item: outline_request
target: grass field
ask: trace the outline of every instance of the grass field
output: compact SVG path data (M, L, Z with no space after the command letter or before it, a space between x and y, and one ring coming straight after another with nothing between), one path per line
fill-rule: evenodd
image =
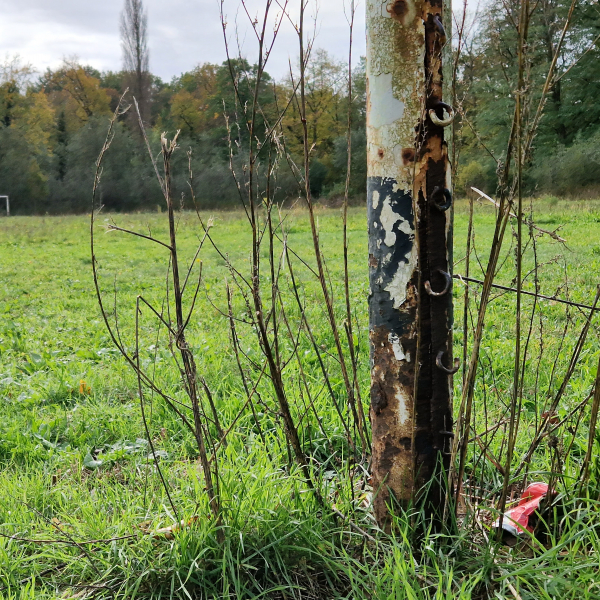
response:
M557 486L564 495L567 514L544 545L531 543L493 553L483 533L464 528L453 538L425 533L418 548L411 547L409 518L399 518L395 537L385 537L376 530L368 508L368 498L351 490L334 499L336 506L377 539L376 543L319 510L289 458L274 417L266 409L261 415L265 445L248 415L241 417L223 454L220 468L226 542L218 544L191 435L157 398L150 405L150 428L176 506L188 525L173 535L149 535L176 522L148 450L139 407L136 377L112 345L101 318L93 286L89 241L89 220L84 217L16 217L0 221L0 566L0 598L331 598L448 599L453 598L600 599L598 509L593 501L570 505L570 494L588 438L583 425L563 455ZM591 304L600 276L600 202L537 201L535 221L546 230L560 226L566 247L544 237L536 241L542 293ZM202 252L203 284L190 341L224 423L230 423L245 400L230 342L225 287L229 272L217 254L208 247ZM139 293L160 305L167 266L164 249L142 239L103 231L99 224L97 248L102 284L110 309L115 301L125 344L132 348L135 299ZM545 400L561 382L585 314L547 300L539 305L525 378L523 426L516 455L523 451ZM477 400L476 428L480 431L501 417L510 392L514 343L514 295L496 297L489 308ZM355 309L362 395L368 402L367 245L365 214L353 208L349 220L351 289ZM326 495L332 480L340 477L329 458L330 446L341 456L348 451L315 369L309 373L320 419L330 441L308 417L302 440L321 467L317 478ZM341 217L337 209L319 209L319 228L338 310L342 311ZM589 393L595 377L600 348L598 330L594 324L558 414L563 417ZM214 235L233 263L248 265L249 230L241 213L215 213ZM156 331L149 319L142 324L141 362L158 371L163 386L177 397L181 386L165 352L157 350ZM315 283L301 274L302 289L320 346L327 352L333 343L324 326L323 305L315 301ZM298 210L287 218L290 245L310 263L311 243L306 215ZM119 226L166 237L166 216L156 214L114 215ZM484 264L494 220L491 208L476 205L475 251ZM196 216L185 212L178 227L183 261L193 258L199 232ZM462 273L468 214L466 203L458 203L455 227L455 272ZM474 452L470 469L489 481L480 501L492 507L502 478L488 466L480 466ZM556 453L545 444L535 456L531 478L547 479ZM456 356L462 356L462 285L455 284ZM506 262L497 280L510 285L513 256L507 239ZM242 341L250 358L258 352L249 333ZM270 403L268 387L262 390L265 407ZM482 274L473 257L471 275ZM502 451L500 435L491 450ZM534 264L528 252L525 273ZM307 362L311 365L310 345L306 343ZM532 290L532 274L524 287Z

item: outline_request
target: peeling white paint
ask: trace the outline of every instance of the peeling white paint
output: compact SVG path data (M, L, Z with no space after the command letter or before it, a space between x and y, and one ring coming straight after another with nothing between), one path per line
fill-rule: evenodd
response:
M376 128L392 124L403 117L405 107L404 103L396 98L393 93L392 78L392 73L380 73L371 75L369 82L369 96L368 101L371 106L372 103L371 98L376 98L377 103L376 107L369 106L370 126Z
M409 408L411 404L411 398L406 394L404 392L403 387L397 391L396 396L398 403L398 412L397 414L399 426L405 425L410 419L411 414Z
M394 303L394 309L400 308L406 299L406 287L412 275L417 262L417 256L416 247L414 244L411 251L405 255L406 262L400 262L398 268L391 281L385 289L390 295ZM380 216L382 226L386 233L384 242L388 247L392 247L396 242L396 233L393 229L396 223L400 223L396 229L408 235L414 235L414 231L409 222L400 215L394 212L391 205L391 199L388 195L384 200Z
M396 240L396 234L393 230L395 223L401 219L400 215L394 212L391 206L391 200L390 196L387 196L383 203L380 216L382 226L386 232L384 242L388 247L392 247Z
M372 194L372 204L373 210L377 209L379 202L379 192L378 190L374 190Z
M401 223L398 227L399 231L400 231L409 235L414 234L414 230L411 226L409 221L400 216L398 220L402 221L401 222Z
M424 24L421 17L422 4L414 0L404 0L405 13L401 21L392 17L390 10L394 0L366 0L367 50L367 160L369 176L393 179L398 182L400 190L407 191L412 189L413 165L406 165L402 157L402 149L414 146L415 126L422 118L422 93L425 88L424 73Z
M391 332L388 336L388 340L392 346L392 347L396 360L399 361L406 360L407 356L404 352L399 338L397 334Z
M382 207L380 216L382 225L386 232L384 242L388 247L392 247L396 241L396 234L393 230L394 226L397 222L401 222L397 229L402 232L411 235L415 233L409 222L400 215L394 212L391 205L391 199L388 195L385 199Z
M406 290L408 283L414 272L417 262L417 255L416 246L414 243L411 251L405 255L408 264L401 262L392 280L385 289L390 295L393 301L394 309L399 309L406 300Z

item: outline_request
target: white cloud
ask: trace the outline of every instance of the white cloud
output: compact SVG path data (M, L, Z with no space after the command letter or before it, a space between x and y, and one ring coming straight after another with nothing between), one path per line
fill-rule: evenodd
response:
M119 70L121 66L121 53L119 35L119 18L123 0L86 1L78 0L0 0L0 57L18 53L27 62L31 63L40 71L59 65L63 57L77 55L83 62L102 70ZM219 14L219 0L145 0L149 18L150 59L152 71L167 81L201 62L222 62L225 58L225 50ZM340 60L347 59L348 28L343 9L344 0L320 0L316 46L325 48ZM285 22L267 70L276 77L285 76L290 58L294 63L298 53L296 36L291 25ZM255 40L239 0L225 0L229 37L235 43L234 29L237 21L243 52L250 60L255 56ZM365 53L364 30L364 4L358 4L355 35L355 58ZM252 17L260 13L264 6L264 0L248 0L247 4ZM296 21L300 0L291 0L290 7ZM309 11L309 18L314 12L313 6Z

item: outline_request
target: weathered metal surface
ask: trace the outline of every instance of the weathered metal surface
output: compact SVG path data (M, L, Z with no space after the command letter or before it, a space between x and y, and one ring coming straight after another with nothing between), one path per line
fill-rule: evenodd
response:
M406 505L411 499L413 487L414 384L417 335L416 328L418 279L412 192L415 151L415 127L421 118L424 81L424 26L421 18L422 4L413 0L367 0L367 62L368 216L369 230L371 377L372 471L375 515L381 526L389 527L388 504L394 500Z
M389 504L395 502L406 506L422 486L433 478L438 464L448 465L448 432L451 428L451 377L435 365L440 350L451 360L452 297L450 293L430 294L427 290L444 288L451 265L447 248L451 229L449 166L443 127L435 124L427 116L431 108L443 119L441 50L444 43L441 0L424 2L367 0L367 59L368 215L369 229L371 376L371 415L373 438L372 476L375 495L374 505L376 518L382 527L390 528ZM438 503L441 487L434 485L429 488L431 502Z
M452 363L452 298L450 294L438 296L422 293L426 280L434 284L441 279L439 271L450 272L448 236L452 223L450 170L444 128L434 123L429 116L430 109L442 119L445 106L443 99L442 50L447 40L441 18L442 0L431 0L423 4L423 18L425 25L425 77L424 112L417 142L417 163L415 169L414 195L418 209L417 236L419 247L420 275L423 288L419 287L418 336L418 367L415 396L415 459L416 463L415 490L420 490L427 485L429 509L433 510L443 504L443 491L439 476L441 466L447 471L449 464L450 442L442 432L452 430L451 391L451 373L438 365L440 353Z
M413 469L412 439L414 426L413 411L414 381L414 365L416 353L416 310L417 266L411 193L397 188L397 183L390 178L369 177L368 188L370 287L370 332L372 367L371 375L372 471L374 489L376 493L374 503L377 518L380 523L386 523L391 491L397 501L408 502L412 493Z

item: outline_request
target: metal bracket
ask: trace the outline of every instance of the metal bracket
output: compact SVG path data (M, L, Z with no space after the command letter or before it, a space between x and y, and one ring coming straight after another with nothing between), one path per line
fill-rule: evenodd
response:
M445 44L447 38L446 35L445 29L442 23L440 14L434 15L432 20L436 30L440 38L441 45Z
M452 278L450 274L440 269L437 269L437 272L443 275L445 279L445 285L444 289L440 292L434 292L431 287L430 280L425 281L424 286L427 293L431 296L438 297L443 296L448 293L452 286Z
M459 370L460 366L460 361L458 358L454 359L454 368L449 369L443 365L442 361L445 351L441 350L438 354L436 358L436 366L441 370L450 375L454 374Z
M436 186L433 190L431 195L431 199L435 207L442 212L446 211L451 207L452 203L452 195L449 189ZM443 202L438 202L436 198L440 198Z
M434 109L430 109L428 113L431 121L436 125L442 127L446 127L450 125L453 121L455 116L454 110L448 106L443 109L448 113L448 117L444 119L445 118L439 118L436 113Z

